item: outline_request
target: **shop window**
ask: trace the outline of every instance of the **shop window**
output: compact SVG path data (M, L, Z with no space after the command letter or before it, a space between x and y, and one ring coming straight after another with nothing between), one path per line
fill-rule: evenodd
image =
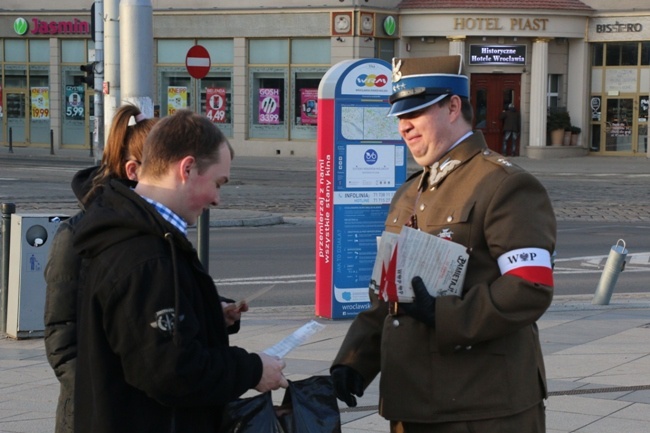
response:
M633 101L631 98L611 98L607 99L606 138L605 151L632 151Z
M317 91L322 77L327 71L331 63L329 39L314 39L270 40L249 40L249 137L254 138L287 139L315 139L317 122Z
M650 41L646 41L641 43L641 65L650 65Z
M250 121L250 129L251 137L256 138L288 138L288 132L286 127L284 127L285 122L284 115L286 111L285 107L286 103L286 90L287 73L285 69L269 68L265 70L254 70L251 77L252 81L249 85L251 98L250 101L251 112Z
M86 63L86 54L87 50L85 40L61 40L61 59L63 63L76 64L80 65Z
M18 62L27 63L27 48L26 43L27 41L22 39L18 40L14 39L5 39L5 60L9 62Z
M187 52L195 44L193 40L189 39L182 40L157 40L157 63L162 64L179 64L184 65L185 63Z
M375 57L386 61L390 63L392 62L392 58L395 57L395 41L392 39L385 39L379 38L375 40Z
M157 40L157 63L159 102L155 108L155 114L162 117L170 115L180 109L190 109L208 117L218 126L227 137L232 137L233 132L232 93L232 65L234 56L232 39L203 39L199 40L187 39L175 40ZM200 45L207 49L210 56L211 65L209 73L203 79L195 79L190 76L185 65L188 50L195 45Z
M23 88L23 89L27 87L27 74L26 69L24 65L5 65L5 87L8 88Z
M159 68L160 97L160 116L163 117L174 114L175 111L192 107L192 97L191 78L185 68L177 67L168 67L164 68Z
M603 66L603 60L604 44L602 43L595 43L593 44L592 45L592 66Z
M92 134L93 126L89 120L94 117L94 91L83 83L82 79L85 74L79 67L89 63L87 55L89 50L94 49L94 44L89 40L64 39L60 41L62 63L64 64L61 69L61 102L62 122L61 134L62 144L67 145L86 146L93 141Z
M646 95L639 96L638 115L638 144L639 152L646 153L648 152L648 122L650 107L650 98Z
M291 63L295 65L298 64L304 65L311 64L325 65L330 66L331 58L330 54L331 48L331 43L329 39L295 39L291 41Z
M197 40L197 44L204 46L210 55L212 67L218 67L233 64L234 54L233 39L212 39L210 40Z
M30 66L30 96L29 100L30 104L30 138L32 143L49 143L50 139L49 134L50 129L51 109L49 79L49 72L47 66Z
M49 63L50 52L49 43L49 39L40 39L36 40L29 40L29 56L30 62L34 62Z
M561 84L561 74L548 74L547 101L547 108L555 108L559 107L560 96Z
M606 66L621 66L638 65L638 43L635 42L629 43L622 42L624 43L606 43Z
M318 89L323 72L309 72L306 70L295 70L293 76L293 87L292 91L293 109L295 116L291 131L292 138L299 139L309 139L315 137L318 117L317 105L318 99Z
M212 72L206 77L200 80L200 113L207 116L211 120L219 127L226 136L232 137L232 79L229 71L220 72Z
M249 64L266 64L270 65L287 64L289 63L289 57L288 40L251 40L249 46Z

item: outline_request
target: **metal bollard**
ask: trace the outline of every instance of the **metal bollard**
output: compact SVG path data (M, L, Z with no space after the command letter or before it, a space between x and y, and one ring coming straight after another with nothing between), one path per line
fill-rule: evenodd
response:
M90 135L89 146L90 151L89 155L90 157L94 157L93 150L94 145L93 140L93 131L90 131Z
M626 245L624 240L619 239L616 244L612 246L601 276L596 292L592 301L592 305L608 305L610 301L619 274L624 270L626 258L628 251L625 247Z
M6 324L8 300L8 291L10 247L11 215L17 210L14 203L1 203L1 216L0 235L2 239L2 261L0 271L0 333L6 333Z

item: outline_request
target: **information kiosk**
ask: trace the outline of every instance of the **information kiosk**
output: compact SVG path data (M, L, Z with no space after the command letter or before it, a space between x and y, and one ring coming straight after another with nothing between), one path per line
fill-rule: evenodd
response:
M333 66L322 78L318 91L316 241L316 316L334 319L351 318L369 307L368 289L377 249L377 237L381 235L391 199L398 188L405 181L407 168L406 147L398 132L397 119L386 117L389 107L388 98L392 92L390 63L379 59L346 60Z

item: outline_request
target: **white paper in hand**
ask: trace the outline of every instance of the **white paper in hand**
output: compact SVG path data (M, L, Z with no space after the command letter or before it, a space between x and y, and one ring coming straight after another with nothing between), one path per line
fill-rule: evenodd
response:
M416 276L421 277L428 291L432 296L461 295L469 257L464 246L412 228L403 227L399 236L397 251L397 270L396 274L397 294L400 302L410 302L415 298L411 285L412 278Z
M325 325L324 325L312 320L301 327L292 333L273 346L263 351L266 355L275 356L281 358L285 357L288 353L305 342L315 334L325 328Z

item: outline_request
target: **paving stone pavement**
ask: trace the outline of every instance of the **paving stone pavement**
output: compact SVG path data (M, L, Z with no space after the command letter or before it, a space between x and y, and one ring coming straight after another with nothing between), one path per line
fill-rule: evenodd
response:
M597 306L591 304L591 296L556 296L551 307L538 321L549 383L549 397L547 403L547 433L648 433L650 420L650 295L646 293L614 294L609 305ZM550 193L560 220L649 221L648 183L650 162L645 158L591 156L558 160L532 160L517 157L512 160L539 177ZM224 201L224 208L213 211L211 220L236 222L247 216L252 221L269 216L312 218L314 190L308 179L315 179L315 161L308 159L239 157L240 172L258 172L258 179L242 176L241 182L235 180ZM0 433L44 433L53 431L58 384L46 360L42 338L18 340L0 337ZM324 330L288 355L286 373L291 381L318 374L327 374L331 360L341 343L350 322L315 318L313 306L308 306L252 308L244 317L241 332L232 338L232 343L254 351L263 350L309 320L315 319L326 325ZM387 422L377 414L378 384L376 379L359 400L359 407L353 410L340 405L344 433L388 432ZM289 178L285 185L266 185L264 179L272 177L280 171ZM45 210L57 206L74 209L74 203L43 202L33 206ZM301 180L291 188L291 175ZM278 402L283 393L273 392L274 401Z

